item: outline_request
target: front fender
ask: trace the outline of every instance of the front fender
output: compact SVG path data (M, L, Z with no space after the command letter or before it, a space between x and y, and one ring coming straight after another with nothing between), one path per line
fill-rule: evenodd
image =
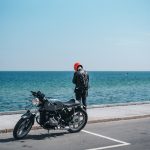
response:
M26 119L30 119L32 122L33 125L34 123L35 114L33 114L28 110L26 113L21 116L21 118Z

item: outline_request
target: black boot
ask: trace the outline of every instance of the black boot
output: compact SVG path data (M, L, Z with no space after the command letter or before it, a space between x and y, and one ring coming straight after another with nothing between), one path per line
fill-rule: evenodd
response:
M87 109L86 106L83 106L83 108L86 112Z

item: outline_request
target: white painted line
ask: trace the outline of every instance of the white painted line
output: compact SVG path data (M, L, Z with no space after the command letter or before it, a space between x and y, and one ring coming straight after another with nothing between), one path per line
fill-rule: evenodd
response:
M127 143L123 141L122 141L112 138L98 134L88 131L84 130L82 130L83 132L97 136L103 138L113 141L118 143L125 144L129 144Z
M88 150L101 150L113 148L125 146L130 145L131 144L116 144L118 145L114 145L103 147L95 148L89 149L85 149Z
M81 131L95 136L96 136L110 140L118 143L122 143L120 144L114 145L103 147L89 149L86 150L100 150L112 148L124 146L130 145L131 144L120 140L119 140L105 136L99 134L84 130Z

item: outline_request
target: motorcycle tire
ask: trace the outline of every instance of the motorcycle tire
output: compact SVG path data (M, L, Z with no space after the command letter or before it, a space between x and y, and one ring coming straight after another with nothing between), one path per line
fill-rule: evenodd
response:
M17 125L16 123L15 127L13 131L13 135L15 139L22 139L28 134L32 127L33 123L29 118L24 118L26 119L22 118L17 122Z
M77 109L73 115L72 121L70 121L69 126L68 132L69 131L71 133L73 133L81 131L85 126L87 122L88 118L88 116L85 110L81 109ZM82 121L81 119L82 117Z

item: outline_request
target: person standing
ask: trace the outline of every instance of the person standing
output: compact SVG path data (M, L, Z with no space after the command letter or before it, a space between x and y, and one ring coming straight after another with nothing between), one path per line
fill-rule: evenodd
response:
M87 71L84 70L82 65L78 62L74 64L74 71L75 69L74 75L72 81L75 85L75 90L74 90L76 98L76 100L80 101L80 103L82 99L82 101L83 107L86 111L87 105L86 99L88 95L89 83L89 76L87 72Z

